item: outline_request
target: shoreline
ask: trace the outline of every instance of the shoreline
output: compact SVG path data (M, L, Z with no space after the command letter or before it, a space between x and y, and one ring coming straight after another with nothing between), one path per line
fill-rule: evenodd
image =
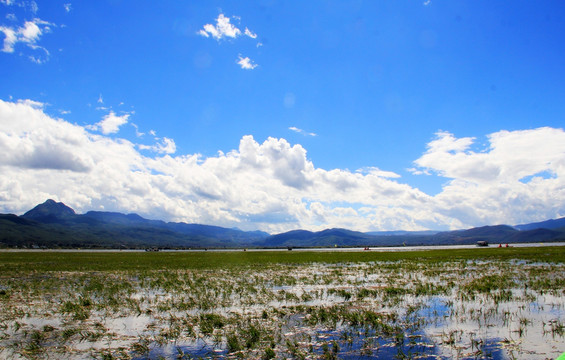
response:
M291 251L304 252L363 252L367 251L380 252L395 252L414 251L464 249L482 248L483 249L498 249L499 243L494 243L487 246L467 245L429 245L407 246L375 247L315 247L311 248L305 247L293 247ZM36 252L40 253L47 252L75 252L79 253L90 252L146 252L146 249L48 249L25 249L5 248L0 251L7 253L12 252L16 253L23 252ZM159 252L238 252L244 251L253 252L285 252L290 250L286 248L245 248L210 248L206 249L202 248L196 249L160 249ZM515 243L509 244L509 247L525 248L534 247L548 247L565 246L565 242L545 242L543 243ZM505 243L501 245L505 248Z

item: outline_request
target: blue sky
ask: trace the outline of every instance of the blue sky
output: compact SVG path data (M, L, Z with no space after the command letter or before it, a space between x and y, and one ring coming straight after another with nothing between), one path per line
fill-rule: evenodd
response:
M279 232L299 228L349 227L359 230L449 229L500 223L514 224L565 216L565 140L563 128L565 121L565 8L560 1L309 1L305 2L273 1L165 1L143 4L131 1L35 1L0 0L0 122L0 150L5 154L0 160L0 211L20 213L49 197L64 202L81 212L93 209L139 213L146 217Z

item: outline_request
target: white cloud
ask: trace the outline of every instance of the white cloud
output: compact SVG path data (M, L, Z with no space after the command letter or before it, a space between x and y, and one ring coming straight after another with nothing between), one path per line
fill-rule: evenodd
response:
M220 14L216 20L216 25L210 24L206 24L196 33L207 38L212 37L220 42L221 39L228 38L235 39L242 35L242 34L252 39L256 39L258 35L246 27L243 33L240 29L230 22L230 18L225 16L224 14ZM251 70L256 68L258 66L248 57L243 57L239 54L237 62L242 69ZM232 17L239 22L241 18L237 16ZM258 43L257 47L263 44Z
M35 1L23 0L0 0L0 3L9 6L15 5L21 8L26 8L24 9L28 10L34 14L39 10L37 3Z
M253 39L256 39L257 38L257 34L252 32L252 31L247 28L245 28L244 34L249 37Z
M34 43L38 40L42 33L42 31L37 25L35 22L28 21L23 25L25 26L19 30L21 31L19 31L21 35L22 41L29 43Z
M30 55L29 57L28 55L28 59L34 63L38 64L42 64L46 62L47 60L47 58L38 57ZM47 54L48 56L48 53Z
M237 28L237 27L230 23L230 18L223 15L224 14L220 14L216 20L216 25L208 24L204 25L203 29L199 30L198 34L207 37L211 36L217 40L219 40L226 37L231 38L236 38L241 35L241 30Z
M146 134L144 133L140 131L139 132L139 127L134 123L130 123L130 125L134 127L135 131L137 137L142 137Z
M43 113L43 103L27 100L14 103L0 102L0 122L2 130L0 134L0 164L15 166L26 169L54 169L58 170L87 171L91 165L90 161L85 157L75 152L78 139L86 137L83 129L72 125L66 122L52 119Z
M37 55L28 56L31 60L37 63L42 63L48 59L49 53L46 49L37 44L42 36L43 35L51 31L52 24L37 18L30 21L26 21L22 26L18 27L0 26L0 32L4 33L4 41L2 51L6 53L13 53L16 45L20 43L25 45L32 50L37 50L41 52L41 56Z
M46 104L41 102L35 101L29 99L26 99L22 100L18 100L17 102L18 104L22 104L34 109L43 109L46 105Z
M0 32L3 32L5 37L4 40L4 45L2 51L5 52L10 53L14 52L14 45L18 40L17 34L16 30L13 29L8 27L0 26Z
M398 178L402 177L400 175L393 172L387 171L382 170L376 167L366 167L364 168L359 169L355 172L363 174L370 174L376 176L387 178Z
M158 139L156 140L161 140L161 142L154 145L145 145L141 144L137 146L142 150L149 150L162 154L172 154L176 152L176 146L175 142L172 139L164 137L163 139Z
M307 136L317 136L317 134L312 132L306 132L305 130L292 126L288 128L288 129L297 133Z
M164 137L162 140L161 144L158 145L158 150L156 150L160 153L172 154L176 152L176 145L173 139L168 138Z
M87 127L90 130L100 130L104 135L116 133L119 131L119 127L127 123L128 119L130 116L129 112L120 116L116 115L113 111L109 111L111 112L105 116L104 116L102 120L94 125L91 125Z
M474 139L457 137L445 132L439 133L415 165L431 174L451 177L441 192L433 197L403 182L398 174L371 166L354 172L343 169L328 170L316 167L308 158L306 149L298 144L291 145L286 139L269 138L260 143L251 136L243 136L237 149L207 157L196 154L176 154L175 140L164 137L146 148L121 138L90 132L88 128L46 115L41 103L30 101L0 101L0 212L24 212L50 197L66 203L80 213L93 209L138 213L149 218L210 224L247 229L259 228L273 233L299 228L318 230L329 227L345 227L363 231L375 230L456 228L501 223L513 224L565 216L565 133L562 129L544 128L520 131L502 131L488 135L489 147L472 152ZM497 169L485 176L477 166Z
M65 3L63 6L66 12L68 13L70 12L72 8L72 4L70 3Z
M422 157L415 161L415 164L427 171L433 170L442 176L456 178L482 180L486 181L497 177L497 167L491 162L486 162L487 159L486 154L478 154L468 150L475 138L465 138L457 139L451 134L447 132L438 132L435 139L428 144L428 149Z
M479 183L503 182L511 182L542 171L552 171L556 169L555 164L563 162L565 154L565 144L559 142L563 139L563 129L540 128L536 129L510 132L502 131L488 135L490 146L478 152L469 150L475 139L471 138L464 138L456 139L452 134L445 132L437 133L437 138L428 144L428 149L424 155L415 161L416 165L428 172L435 172L445 177ZM519 153L522 157L516 157Z
M311 229L350 224L360 229L371 227L383 213L393 202L400 208L424 195L409 187L369 173L363 174L340 170L317 169L307 158L306 150L301 145L292 145L283 139L270 138L259 144L252 136L243 136L238 149L207 158L194 154L171 156L176 149L173 139L163 138L154 149L159 156L144 156L136 149L136 145L122 139L89 133L87 128L49 117L36 103L28 102L0 102L0 182L0 211L23 212L49 197L58 199L83 212L93 208L129 212L138 212L147 217L169 220L205 223L249 229L260 228L274 233L299 227ZM348 209L347 202L359 202L373 209L372 219L357 216ZM344 202L343 210L335 210L334 202ZM328 223L320 223L321 216L327 216ZM393 194L395 198L385 197L387 192ZM419 221L405 214L404 218ZM319 203L311 208L310 203Z
M243 58L240 54L238 57L237 65L238 63L242 69L250 70L255 69L258 65L256 64L248 57Z
M414 163L427 173L435 173L451 179L444 187L442 192L436 196L438 212L446 213L458 218L463 224L476 225L487 223L508 223L513 224L561 216L565 216L565 205L561 200L565 195L565 132L561 129L545 127L530 130L510 131L501 131L488 135L489 146L479 151L470 151L474 139L470 138L457 139L451 134L444 132L437 134L437 138L429 144L427 152ZM548 177L538 176L541 173L552 174Z

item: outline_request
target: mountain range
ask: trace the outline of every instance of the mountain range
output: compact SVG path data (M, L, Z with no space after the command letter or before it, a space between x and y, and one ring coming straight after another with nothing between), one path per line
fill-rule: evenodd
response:
M565 218L555 219L534 223L511 226L505 225L487 226L455 231L406 231L362 232L336 228L315 232L303 230L296 230L274 235L259 231L245 231L208 225L170 222L146 219L136 214L125 214L113 212L90 211L84 214L76 214L73 209L60 202L48 200L20 216L9 214L0 214L0 247L83 248L198 248L281 247L376 246L474 244L479 241L486 241L490 243L508 243L565 241Z

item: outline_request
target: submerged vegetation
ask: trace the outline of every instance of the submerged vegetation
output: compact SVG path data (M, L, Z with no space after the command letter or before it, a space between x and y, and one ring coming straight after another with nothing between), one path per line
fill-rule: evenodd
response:
M0 252L0 358L96 358L100 359L187 358L294 358L305 359L368 358L475 359L521 358L536 359L557 358L565 346L565 247L448 250L435 250L412 252L158 252Z

